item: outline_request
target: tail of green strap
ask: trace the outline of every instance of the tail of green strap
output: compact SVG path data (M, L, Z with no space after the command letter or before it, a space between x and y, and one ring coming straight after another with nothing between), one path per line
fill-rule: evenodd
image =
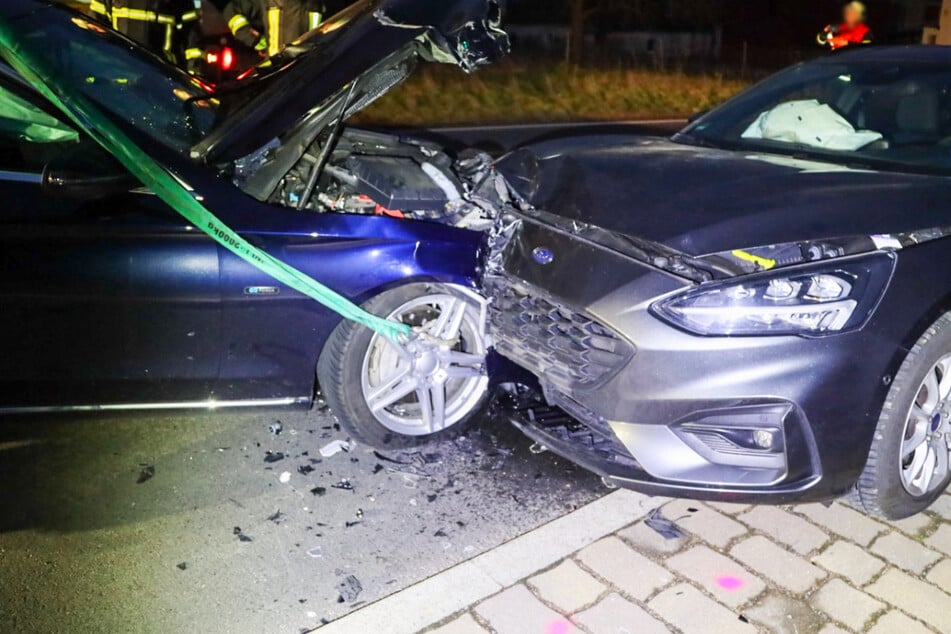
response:
M176 179L137 146L86 97L56 79L55 69L45 68L41 57L33 54L18 42L9 25L0 23L0 55L41 93L75 122L77 126L117 158L130 172L174 210L225 248L285 285L311 298L347 319L357 322L396 342L412 334L409 326L372 315L342 296L303 273L249 243L208 210Z

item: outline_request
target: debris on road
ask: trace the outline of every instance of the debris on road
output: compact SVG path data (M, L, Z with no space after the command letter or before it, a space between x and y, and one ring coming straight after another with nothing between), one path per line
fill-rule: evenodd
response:
M353 575L349 575L336 586L340 595L338 599L338 603L354 603L363 590L361 582Z
M264 462L271 464L281 461L285 459L285 455L281 452L273 452L269 450L265 454Z
M323 555L321 546L317 546L306 551L308 556L312 558L321 558Z
M272 435L280 435L283 430L283 425L281 421L277 421L267 427L269 431Z
M237 537L240 542L253 542L253 538L245 534L239 526L235 526L233 530L233 535Z
M324 458L328 458L342 452L348 453L355 448L355 442L347 440L347 441L337 439L331 442L326 445L319 450L320 453Z
M179 570L184 571L187 569L187 562L181 562L176 565L176 566Z
M659 507L651 511L644 523L667 540L682 539L684 535L677 525L663 516Z
M287 519L287 515L279 510L267 518L267 520L275 524L280 524Z
M299 465L297 471L302 475L308 475L316 470L312 465Z
M291 473L286 471L281 473L279 477L279 481L283 484L286 484L290 482L291 477Z
M310 490L311 494L315 496L321 496L325 495L327 491L326 487L325 487L317 486L319 487L315 487Z
M154 465L144 464L140 464L141 469L138 477L136 483L141 484L153 478L155 474L156 470Z
M354 490L352 483L347 479L345 478L335 484L331 485L331 488L350 491Z

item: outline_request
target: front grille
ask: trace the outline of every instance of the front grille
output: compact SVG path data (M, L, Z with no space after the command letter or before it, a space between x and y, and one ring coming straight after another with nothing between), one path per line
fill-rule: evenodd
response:
M528 285L509 278L493 277L487 279L487 288L492 299L489 309L489 323L497 351L561 389L581 389L594 387L604 381L627 364L634 353L634 347L607 326Z

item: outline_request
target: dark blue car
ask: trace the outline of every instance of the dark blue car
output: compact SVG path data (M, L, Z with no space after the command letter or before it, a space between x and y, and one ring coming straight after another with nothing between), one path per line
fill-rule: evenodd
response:
M410 348L399 347L280 284L220 246L137 183L118 163L8 65L0 64L0 364L0 407L7 411L311 405L318 381L336 413L361 439L380 444L412 441L464 423L481 409L487 394L485 303L476 293L478 253L495 208L484 201L498 195L488 158L474 152L452 157L437 145L349 128L344 121L406 78L420 61L454 62L468 72L508 52L498 4L491 0L463 0L437 3L403 0L361 0L234 85L213 87L171 67L123 37L76 12L41 0L4 0L0 19L26 46L40 44L44 58L71 90L91 101L137 145L226 224L259 247L375 313L411 325L422 336Z

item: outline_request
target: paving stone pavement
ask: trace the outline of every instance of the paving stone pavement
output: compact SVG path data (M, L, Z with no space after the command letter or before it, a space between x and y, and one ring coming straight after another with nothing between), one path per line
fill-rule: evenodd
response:
M452 570L423 582L429 590L466 593L467 599L448 605L465 606L447 614L425 613L434 623L419 627L420 592L407 589L319 630L323 634L358 632L449 634L650 634L666 632L688 634L774 632L778 634L951 634L951 492L926 513L902 522L879 522L840 502L827 506L755 507L650 498L622 490L595 502L599 509L574 513L520 538L507 556L518 562L526 557L514 550L525 549L539 568L529 572L521 565L517 581L504 573L490 575L495 581L477 593L447 584L465 575ZM574 540L572 553L540 557L559 533L574 534L573 522L588 522L594 516L612 517L612 528L600 532L586 526L587 545ZM681 537L667 540L645 523L644 519L656 508L683 531ZM630 508L629 522L621 527L617 512ZM474 560L475 570L485 566Z

